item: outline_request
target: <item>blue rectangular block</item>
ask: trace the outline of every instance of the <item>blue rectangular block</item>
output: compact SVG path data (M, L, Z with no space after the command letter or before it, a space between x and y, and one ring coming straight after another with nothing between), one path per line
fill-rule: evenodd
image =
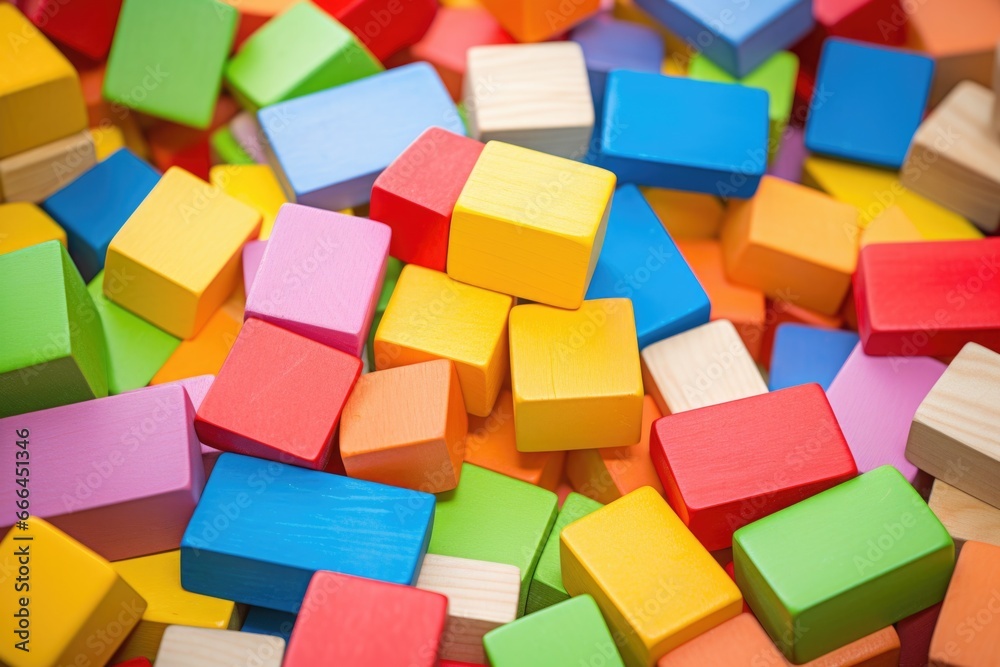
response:
M414 584L428 545L435 507L433 495L229 453L219 457L181 543L181 579L185 590L296 614L312 575L319 569L406 585Z
M455 106L435 70L426 63L415 63L393 69L350 83L261 109L258 116L265 138L268 158L289 198L301 204L332 211L367 204L375 178L427 128L437 126L465 136L465 128Z
M769 374L769 390L774 391L785 388L810 383L818 383L826 391L860 339L855 332L795 324L786 323L778 326L773 344Z
M585 299L624 297L632 300L639 347L643 348L650 344L708 322L710 314L709 298L678 249L641 193L634 185L619 186L614 195L604 243Z
M663 61L665 49L662 37L650 27L626 21L617 20L601 14L574 29L570 36L571 40L577 42L583 50L596 114L595 118L601 116L607 75L613 69L658 73Z
M254 606L248 609L241 631L251 633L280 637L287 642L290 637L297 615L292 613Z

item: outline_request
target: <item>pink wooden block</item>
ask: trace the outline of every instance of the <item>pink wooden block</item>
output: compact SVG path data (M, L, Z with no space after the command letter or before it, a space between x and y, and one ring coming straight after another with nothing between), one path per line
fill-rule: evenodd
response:
M45 519L110 561L177 549L205 483L204 470L193 424L195 411L185 390L178 386L154 386L113 396L39 411L0 420L0 449L13 468L16 451L20 451L13 436L18 431L28 430L30 514ZM5 530L17 519L14 514L18 488L13 471L0 480L1 495L9 510L0 514L0 529Z
M251 290L252 284L257 272L266 247L266 241L249 241L244 245L242 253L243 271L245 293L249 294Z
M894 465L911 483L917 483L919 470L905 458L905 447L911 422L919 405L945 370L945 364L928 357L877 357L865 355L859 343L853 351L828 389L828 398L854 456L860 474L886 464Z
M353 355L360 356L369 331L382 285L388 254L390 230L386 225L366 219L294 204L285 204L280 209L246 303L245 318L255 317Z
M159 386L179 386L185 389L196 413L215 379L215 375L202 375L166 383ZM204 465L206 480L216 461L222 452L201 442L200 449Z
M230 131L237 142L250 157L258 164L267 164L266 152L263 146L263 140L261 131L252 113L240 112L230 122Z

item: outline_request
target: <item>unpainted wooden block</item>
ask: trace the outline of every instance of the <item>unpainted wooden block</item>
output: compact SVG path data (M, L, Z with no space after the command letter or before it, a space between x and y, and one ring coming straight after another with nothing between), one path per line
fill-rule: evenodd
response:
M933 484L928 505L946 528L955 542L957 552L968 541L982 542L1000 546L1000 509L993 506L963 492L938 478Z
M96 164L97 160L92 136L89 131L85 130L61 139L0 159L0 197L9 202L26 202L39 203L71 182Z
M278 637L228 630L191 627L177 624L166 627L155 661L156 667L212 667L222 664L238 664L251 661L258 667L281 667L285 646L285 641Z

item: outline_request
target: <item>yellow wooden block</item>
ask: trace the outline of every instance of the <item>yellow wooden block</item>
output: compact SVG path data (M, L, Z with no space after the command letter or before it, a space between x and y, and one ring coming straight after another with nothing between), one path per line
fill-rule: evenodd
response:
M674 240L693 239L717 239L723 220L725 210L720 200L712 195L651 187L641 187L641 191L664 227Z
M659 494L650 487L643 487L566 526L559 537L563 583L570 596L585 594L593 596L618 643L626 667L651 667L663 655L685 642L739 614L742 609L742 596L735 584L711 555L696 539Z
M126 141L124 133L121 128L116 125L108 124L103 127L96 127L89 129L94 142L97 161L101 161L116 151L126 146Z
M75 134L0 160L0 194L5 201L23 201L39 203L75 179L97 163L94 142L89 130Z
M0 4L0 82L0 159L39 147L86 129L87 114L78 74L71 64L39 30L11 4Z
M186 339L192 338L241 282L241 248L246 241L256 237L259 231L261 216L255 209L233 198L178 167L169 169L112 240L106 260L104 291L108 298L171 334Z
M916 242L925 240L917 228L903 210L898 206L892 205L881 214L872 220L862 231L860 237L860 247L877 243L893 243Z
M982 238L982 233L965 218L909 190L902 185L896 172L822 157L809 156L803 166L803 184L823 191L838 200L855 206L858 210L858 225L863 229L888 208L894 205L899 206L926 240L949 240Z
M521 451L551 451L635 445L639 441L642 420L643 388L632 303L628 298L586 300L578 310L570 311L537 304L515 306L510 315L510 357L517 449Z
M270 166L262 165L220 165L210 168L210 182L231 196L256 209L262 215L262 221L259 239L266 240L269 236L279 209L288 200Z
M5 638L0 644L0 664L22 667L40 667L88 665L105 665L143 615L147 605L142 597L119 576L108 562L42 519L30 517L27 530L11 529L0 543L0 615L3 619Z
M486 145L454 208L449 241L447 271L455 279L494 291L564 308L578 308L582 303L602 246L616 178L611 172L570 160L499 142L492 141Z
M0 254L13 251L50 240L59 240L64 246L68 243L65 231L41 209L33 203L25 202L0 204Z
M380 370L438 359L451 359L456 365L467 412L482 417L489 416L509 369L507 319L514 301L511 297L461 283L440 272L411 264L403 268L374 337L374 357L376 369Z
M726 272L728 277L735 282L760 289L768 296L828 315L837 313L850 287L858 256L858 232L855 208L814 190L779 178L765 176L752 199L730 202L721 236Z

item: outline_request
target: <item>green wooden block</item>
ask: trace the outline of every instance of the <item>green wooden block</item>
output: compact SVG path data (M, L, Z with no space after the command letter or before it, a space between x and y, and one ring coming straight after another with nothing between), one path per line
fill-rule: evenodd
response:
M521 589L518 614L523 615L531 578L541 552L557 515L557 496L550 491L465 462L457 489L437 495L437 505L428 553L516 565L521 571Z
M213 0L124 0L106 68L103 94L106 99L160 118L203 129L209 126L220 90L224 65L232 44L239 12L232 6Z
M116 394L146 386L155 374L179 345L181 341L107 299L103 292L104 270L96 275L87 288L102 324L106 346L109 393Z
M546 542L531 580L526 605L525 613L529 614L566 600L569 596L562 582L560 555L560 536L563 528L573 522L602 507L603 504L575 492L567 496Z
M383 71L384 67L353 33L331 16L311 3L303 2L294 5L268 22L248 39L226 68L226 82L244 108L252 110L337 86Z
M881 629L943 600L954 565L954 543L944 527L917 492L894 467L885 465L744 527L734 534L733 547L736 581L752 610L784 654L795 664L808 661Z
M256 164L254 160L244 149L236 139L228 125L224 125L212 133L210 137L210 145L215 164L244 165Z
M62 244L54 240L0 255L0 395L0 418L78 402L109 395L103 330L93 302L80 275Z
M369 333L366 350L370 369L375 369L374 348L374 338L380 322L396 285L404 263L397 259L390 256L388 260L382 289L377 303L372 325Z
M610 632L594 599L589 595L581 595L554 605L491 631L484 636L483 643L491 667L575 667L597 665L605 667L625 667Z

